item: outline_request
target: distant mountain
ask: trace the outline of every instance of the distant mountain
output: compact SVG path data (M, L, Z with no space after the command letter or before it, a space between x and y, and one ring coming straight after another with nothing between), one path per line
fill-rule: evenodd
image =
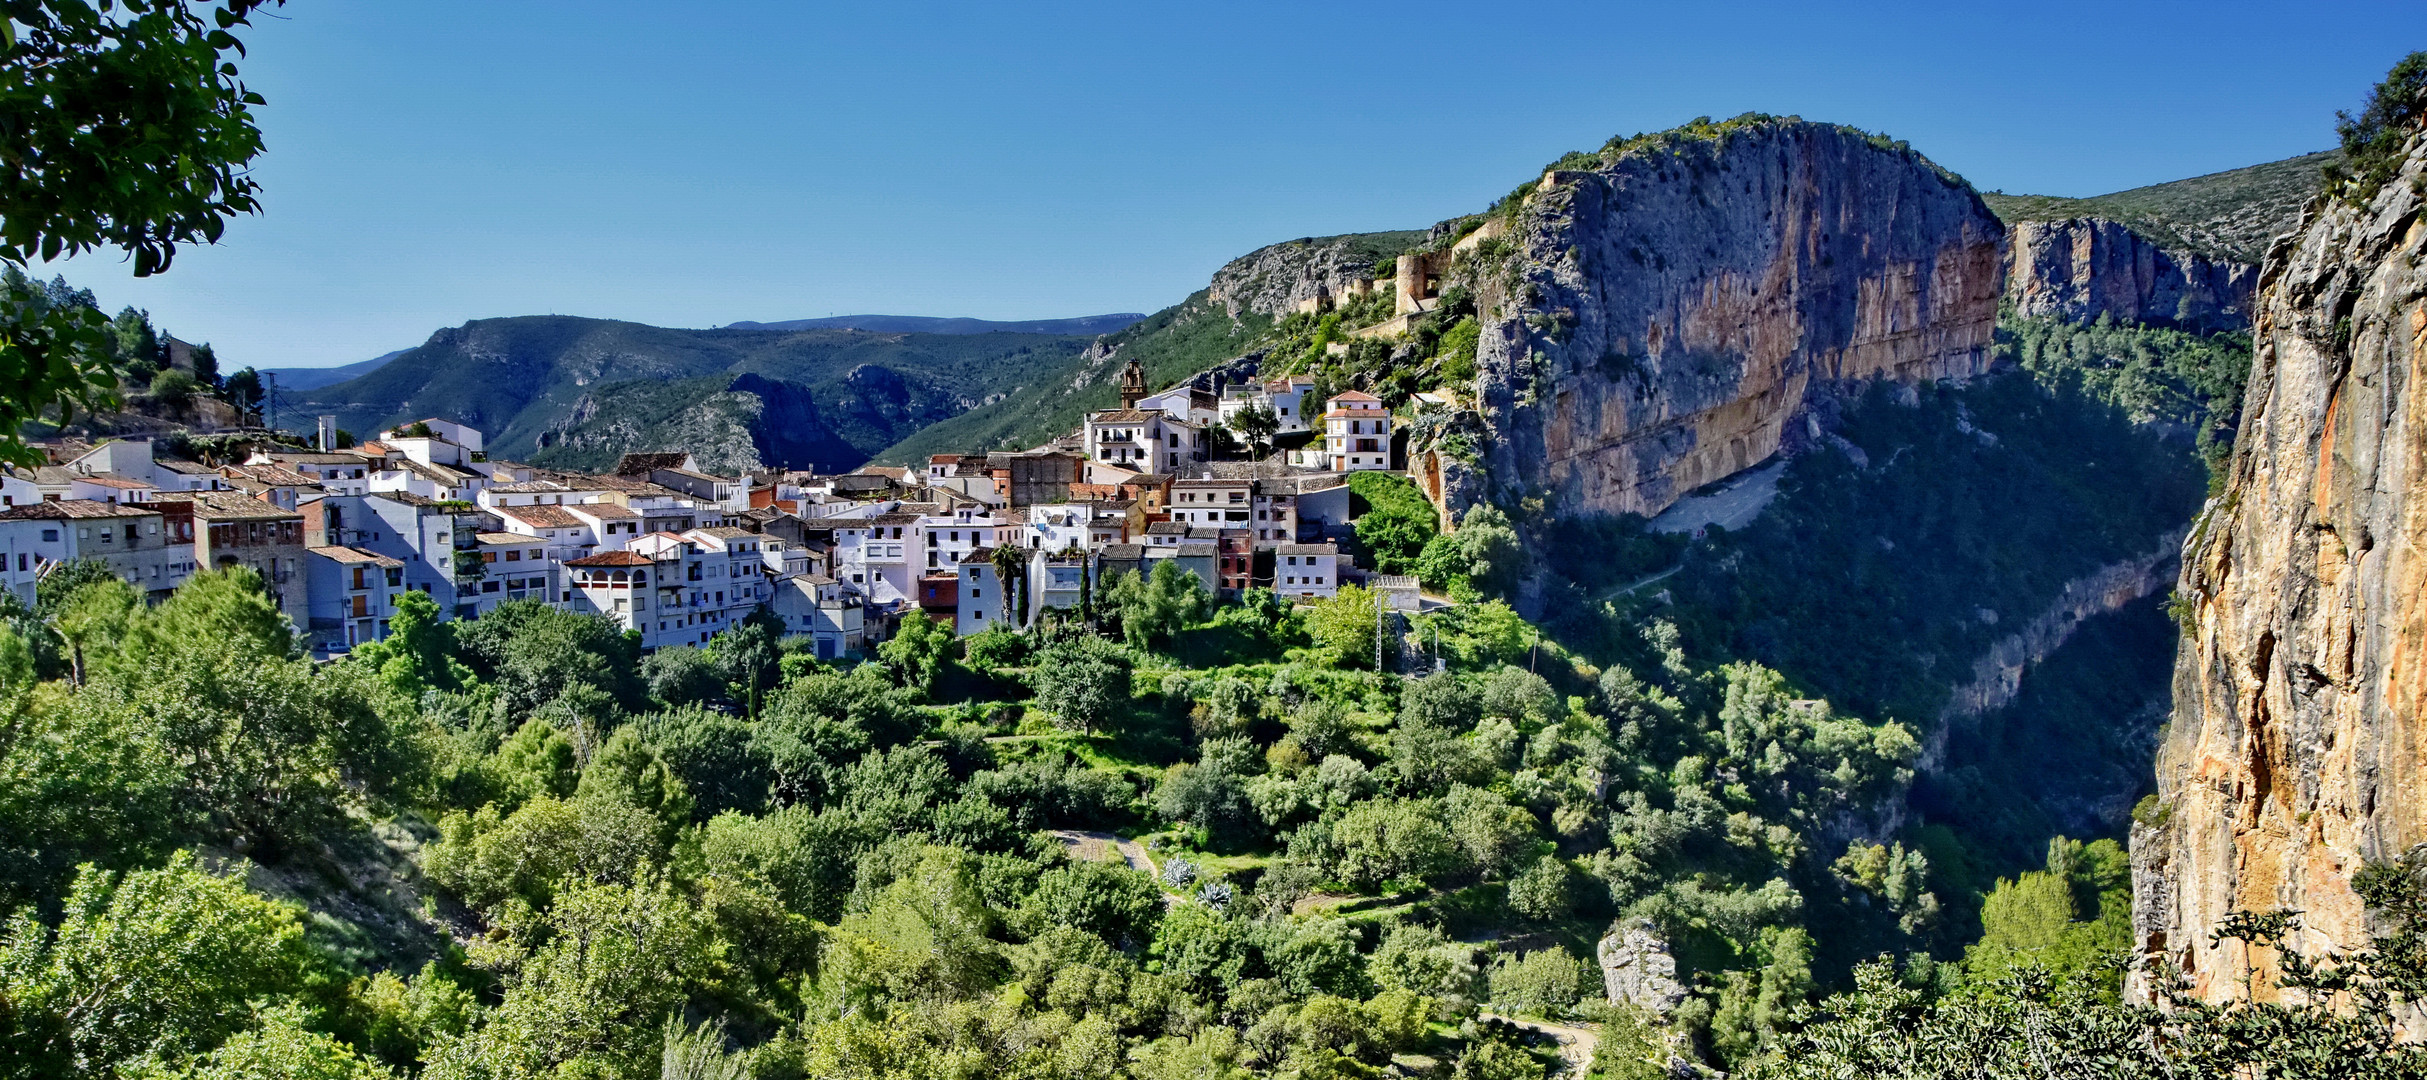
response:
M1276 323L1321 289L1336 293L1348 280L1371 277L1375 265L1427 241L1425 229L1300 238L1259 248L1217 269L1209 285L1185 300L1101 338L1059 380L1041 381L1010 397L951 418L877 454L880 463L907 464L934 453L1027 447L1077 428L1087 411L1117 405L1117 376L1130 359L1139 360L1150 385L1159 389L1255 350Z
M2302 207L2321 187L2321 168L2339 155L2337 151L2324 151L2268 163L2085 198L1985 193L1983 199L2005 223L2100 217L2122 223L2161 247L2254 265L2261 262L2270 239L2295 227Z
M1091 336L1119 331L1148 317L1141 313L1116 313L1072 318L1007 322L976 319L889 315L856 315L766 323L745 321L729 324L725 329L754 330L850 329L880 333L920 333L950 335L1005 333Z
M260 374L274 377L276 385L282 390L296 392L315 389L366 375L411 350L404 348L367 360L339 366L325 367L263 369Z
M437 332L426 342L353 379L297 392L286 408L336 413L342 427L362 435L424 416L460 421L484 430L493 456L573 468L603 468L624 452L679 447L697 452L706 467L727 472L756 467L847 469L927 426L1045 384L1065 381L1091 337L999 332L971 334L883 333L852 329L769 330L677 329L562 315L479 320Z

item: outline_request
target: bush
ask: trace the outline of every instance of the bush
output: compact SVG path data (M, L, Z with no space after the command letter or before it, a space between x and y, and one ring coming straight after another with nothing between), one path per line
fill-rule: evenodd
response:
M1587 966L1564 949L1548 948L1518 955L1504 954L1494 960L1487 978L1493 1004L1512 1013L1556 1017L1574 1007L1584 994L1588 976Z
M2365 202L2400 170L2406 158L2409 143L2427 112L2427 52L2413 52L2397 63L2384 80L2371 90L2359 116L2339 111L2336 127L2344 159L2327 167L2327 177L2349 200Z

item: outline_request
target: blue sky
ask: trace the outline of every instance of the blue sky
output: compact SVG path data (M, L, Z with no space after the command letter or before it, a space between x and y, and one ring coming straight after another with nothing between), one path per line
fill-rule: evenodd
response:
M1985 190L2087 195L2271 160L2330 146L2331 122L2408 50L2427 47L2427 5L2408 3L1786 4L800 4L296 0L247 36L246 80L265 96L264 214L233 223L220 246L182 253L168 275L137 282L113 256L61 265L112 309L135 303L180 337L213 342L227 365L308 366L363 360L473 318L555 312L686 326L870 312L1022 319L1156 309L1182 299L1223 262L1262 244L1305 235L1413 227L1481 208L1557 156L1619 135L1756 110L1851 124L1901 137Z

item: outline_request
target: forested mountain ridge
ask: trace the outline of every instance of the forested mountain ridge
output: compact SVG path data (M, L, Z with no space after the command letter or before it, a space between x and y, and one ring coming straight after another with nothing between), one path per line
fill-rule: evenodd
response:
M1060 376L1087 342L1077 337L999 333L957 335L881 333L844 329L773 331L671 329L567 315L481 320L445 330L366 375L296 395L289 408L335 412L342 427L362 433L429 415L469 423L491 432L490 450L502 457L594 468L627 451L661 449L677 436L709 440L697 449L721 468L818 467L841 472L925 426Z
M727 324L726 329L761 330L852 329L883 333L936 333L943 334L1014 333L1058 335L1097 335L1117 331L1146 317L1141 313L1119 313L1061 319L1010 321L924 316L871 315L836 316L767 322L743 321Z

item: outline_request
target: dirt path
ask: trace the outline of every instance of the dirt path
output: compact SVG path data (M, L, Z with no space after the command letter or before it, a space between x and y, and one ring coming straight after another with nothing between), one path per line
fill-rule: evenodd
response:
M1614 599L1620 596L1630 594L1644 587L1658 582L1676 574L1685 567L1682 562L1677 565L1626 584L1620 585L1591 598L1592 602L1597 603Z
M1141 843L1108 832L1064 829L1050 831L1050 835L1067 846L1075 857L1091 860L1101 859L1107 849L1117 851L1130 867L1144 872L1160 881L1160 870Z
M1562 1058L1570 1075L1582 1076L1591 1068L1598 1041L1598 1033L1591 1029L1517 1018L1487 1011L1479 1013L1482 1019L1502 1021L1522 1029L1546 1035L1557 1043Z

